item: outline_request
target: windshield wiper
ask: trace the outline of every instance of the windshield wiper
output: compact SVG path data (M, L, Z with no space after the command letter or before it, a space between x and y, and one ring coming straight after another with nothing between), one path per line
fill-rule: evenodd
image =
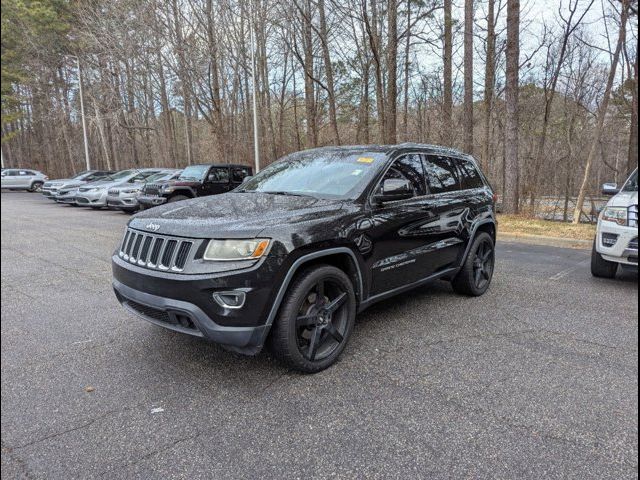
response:
M312 196L312 195L294 192L286 191L264 191L260 193L263 193L276 195L293 196L303 197L316 198Z

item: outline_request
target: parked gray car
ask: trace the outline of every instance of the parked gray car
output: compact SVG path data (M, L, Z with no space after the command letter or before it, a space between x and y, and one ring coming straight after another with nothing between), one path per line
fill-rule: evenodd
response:
M39 171L31 169L16 169L11 168L5 169L1 172L1 189L20 190L26 190L32 192L37 192L41 191L42 187L48 178L45 174Z
M52 180L45 182L42 188L42 194L48 198L55 199L59 192L71 189L92 182L101 180L116 172L109 171L91 170L81 172L70 178Z
M111 175L107 176L103 180L90 183L79 187L75 196L75 204L79 206L86 206L95 209L100 209L107 206L108 189L125 184L135 184L142 181L148 177L165 170L161 168L143 168L141 169L135 169L123 170Z
M166 169L134 183L128 182L109 188L107 196L107 204L109 207L119 209L125 212L131 213L137 211L140 207L138 197L142 191L143 187L149 182L162 182L177 178L181 171L176 169Z

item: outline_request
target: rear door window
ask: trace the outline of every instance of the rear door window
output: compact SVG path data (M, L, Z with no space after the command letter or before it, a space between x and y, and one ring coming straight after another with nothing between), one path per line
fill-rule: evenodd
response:
M458 160L457 162L460 175L461 189L472 189L481 188L485 185L475 165L471 162L467 160Z
M427 185L431 194L436 194L456 191L460 189L460 185L459 174L454 161L448 157L432 155L427 155L425 158L424 166Z

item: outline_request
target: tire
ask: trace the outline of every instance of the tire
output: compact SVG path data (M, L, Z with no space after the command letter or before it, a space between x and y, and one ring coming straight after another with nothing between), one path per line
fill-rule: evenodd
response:
M463 295L472 296L481 296L487 291L491 283L495 267L495 247L493 239L487 232L480 232L474 239L464 264L461 269L451 283L455 292Z
M315 373L325 369L334 364L346 346L353 330L356 312L356 299L352 282L342 270L328 265L319 265L303 270L291 283L284 298L278 315L270 333L268 345L274 356L284 364L296 370L306 373Z
M133 214L138 210L135 208L121 208L120 210L124 213L129 215Z
M183 195L172 195L167 201L167 203L170 203L185 200L190 198L190 197Z
M34 182L28 190L30 192L41 192L43 184L43 182Z
M98 206L90 206L91 209L96 210L100 210L104 207Z
M604 259L601 254L598 253L596 247L596 243L595 239L592 250L591 261L591 272L594 277L611 279L615 278L618 268L618 264L614 262L610 262Z

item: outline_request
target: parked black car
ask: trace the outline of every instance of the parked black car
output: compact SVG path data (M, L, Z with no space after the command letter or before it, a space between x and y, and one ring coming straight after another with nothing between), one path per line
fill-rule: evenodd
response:
M139 201L145 208L171 202L184 200L192 198L225 193L241 185L245 178L252 175L252 168L244 165L230 165L200 164L186 167L177 179L169 182L147 184L142 191Z
M128 310L157 325L212 340L241 353L256 354L267 342L276 356L292 367L305 372L318 372L335 362L351 335L356 314L373 303L437 279L450 280L456 292L473 296L481 295L488 289L493 275L496 229L494 193L472 157L453 150L427 145L405 144L396 146L337 147L316 149L292 154L266 168L235 191L214 197L184 201L180 209L170 204L137 214L129 223L123 239L112 259L115 295Z

